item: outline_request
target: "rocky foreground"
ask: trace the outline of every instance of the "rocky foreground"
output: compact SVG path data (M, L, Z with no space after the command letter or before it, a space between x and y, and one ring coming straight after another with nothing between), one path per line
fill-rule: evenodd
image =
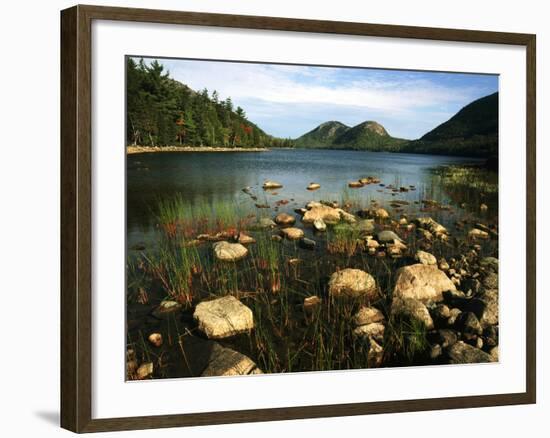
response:
M392 218L386 210L375 205L352 213L348 206L339 207L336 203L310 202L295 214L281 213L272 218L265 217L250 226L251 230L271 232L273 241L290 241L307 250L315 250L318 244L315 239L306 237L304 229L313 229L317 233L325 233L329 227L345 225L354 231L354 248L372 257L384 257L411 261L392 273L392 290L383 291L374 273L354 268L339 269L332 273L320 295L306 296L302 305L304 315L311 316L327 301L345 300L360 303L351 321L354 340L367 344L368 367L382 367L392 363L389 344L404 341L396 338L397 326L424 333L429 345L425 363L442 364L460 364L498 361L498 277L499 263L497 257L480 257L481 242L498 236L497 230L478 224L466 232L467 252L448 260L436 257L428 250L433 242L447 242L450 238L449 230L428 216ZM232 294L199 302L193 309L193 319L199 337L209 341L209 356L201 362L197 374L203 376L258 374L262 372L250 357L223 345L223 341L255 330L257 322L251 309ZM249 248L257 243L253 236L241 231L234 234L200 235L193 242L200 245L210 241L212 255L221 263L235 263L249 257ZM130 379L148 379L154 372L153 362L138 363L133 350L128 350L127 373ZM158 319L182 310L182 305L175 301L165 300L153 312ZM161 333L151 333L147 339L153 347L160 347L163 341ZM402 235L413 233L420 245L411 246ZM281 183L266 181L264 190L282 188Z

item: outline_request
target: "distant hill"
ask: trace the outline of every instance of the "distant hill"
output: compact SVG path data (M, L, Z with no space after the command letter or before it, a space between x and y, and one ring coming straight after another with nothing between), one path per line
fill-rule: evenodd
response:
M298 138L294 142L296 148L315 148L346 149L380 151L399 151L400 147L408 141L390 136L384 127L378 123L373 121L366 121L353 127L349 127L342 123L337 121L330 121L324 123L307 133Z
M493 157L498 155L498 106L499 96L497 92L474 101L463 108L451 118L417 140L409 142L402 148L402 152L457 155L487 157Z

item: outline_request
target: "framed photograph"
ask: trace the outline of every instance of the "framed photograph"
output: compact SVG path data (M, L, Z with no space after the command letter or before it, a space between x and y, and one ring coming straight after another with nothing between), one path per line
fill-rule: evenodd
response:
M76 6L61 12L61 145L62 155L61 426L77 433L535 403L535 214L535 35L494 32L88 6Z

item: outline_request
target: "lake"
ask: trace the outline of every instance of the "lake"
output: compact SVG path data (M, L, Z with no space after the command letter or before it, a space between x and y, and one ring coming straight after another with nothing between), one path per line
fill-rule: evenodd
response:
M482 165L483 159L430 155L339 150L272 150L268 152L232 153L223 152L213 153L182 153L174 152L135 154L127 155L127 221L129 246L153 239L155 229L156 205L160 199L166 199L177 194L191 203L196 203L233 200L243 205L252 201L241 189L249 186L258 198L257 203L273 205L278 200L292 200L285 206L278 207L278 211L290 211L312 200L341 200L343 194L366 201L377 200L384 207L390 209L389 205L397 199L408 201L413 204L403 209L411 215L421 207L413 202L429 199L453 206L454 214L434 214L434 219L439 220L445 225L449 225L466 214L476 216L479 212L479 205L482 201L490 207L487 214L482 215L484 220L496 221L498 212L498 197L477 192L473 183L466 187L447 187L433 171L443 166L456 165ZM405 187L414 186L415 190L397 193L374 184L357 189L348 188L348 182L369 175L378 177L385 186ZM284 187L279 190L265 192L260 188L267 178L281 183ZM482 178L496 183L497 173L483 172ZM305 189L310 182L322 184L319 190L310 192Z

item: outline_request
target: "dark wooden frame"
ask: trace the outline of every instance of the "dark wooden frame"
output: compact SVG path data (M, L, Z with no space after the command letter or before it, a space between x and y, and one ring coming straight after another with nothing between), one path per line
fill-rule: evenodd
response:
M80 5L61 11L61 426L74 432L88 432L280 420L478 407L536 403L536 241L536 154L535 147L536 75L535 71L536 35L511 33L310 20L282 18L88 6ZM92 419L92 374L91 347L92 337L91 298L91 189L92 167L91 144L91 20L111 20L305 32L500 44L526 46L527 158L527 253L526 392L506 394L391 401L222 412L117 418Z

